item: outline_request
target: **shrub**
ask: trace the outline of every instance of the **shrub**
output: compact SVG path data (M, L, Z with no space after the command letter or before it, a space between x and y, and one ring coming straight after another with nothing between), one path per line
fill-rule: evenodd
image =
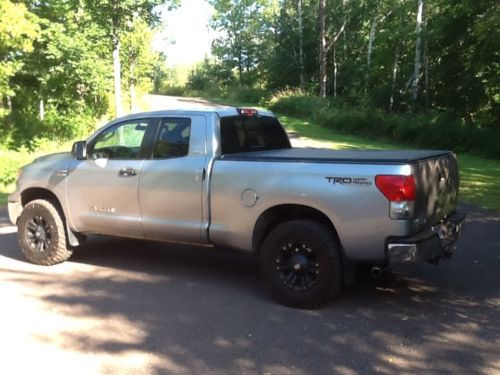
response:
M22 146L15 150L0 149L0 185L7 186L15 182L17 177L17 173L20 168L29 163L36 158L46 154L63 151L67 151L71 148L69 143L60 144L52 140L44 138L36 138L30 141L28 146Z
M256 103L261 103L266 95L266 91L260 88L244 85L239 87L237 84L233 84L226 88L224 98L232 102L248 104L252 105Z
M308 117L321 112L324 108L328 108L329 103L327 99L322 98L308 94L298 89L286 89L275 92L270 99L268 105L274 111L284 113L288 115L300 117Z
M313 96L296 89L287 89L275 93L269 101L270 108L277 112L301 118L307 118L323 127L350 134L369 137L404 145L409 147L450 149L459 152L471 152L481 156L500 157L500 130L488 128L482 129L460 121L454 113L450 112L427 111L418 113L396 114L390 114L368 106L355 106L338 101L334 101Z
M181 96L185 96L187 92L186 88L184 86L172 85L173 86L169 86L161 93L164 95Z

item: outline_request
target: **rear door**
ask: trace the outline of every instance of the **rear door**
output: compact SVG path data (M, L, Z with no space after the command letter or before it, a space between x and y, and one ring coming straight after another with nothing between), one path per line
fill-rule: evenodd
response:
M137 192L140 172L144 157L148 134L155 130L157 119L137 119L119 123L102 131L87 146L87 160L77 161L74 169L70 171L67 180L67 195L70 217L77 231L129 237L142 237L143 233L140 223L140 213Z
M200 114L180 117L166 117L162 119L157 131L155 140L150 158L146 159L141 169L139 185L139 200L141 212L141 219L144 232L147 238L159 240L201 243L206 242L206 236L202 231L203 223L208 223L208 217L203 217L203 187L205 182L206 146L206 118Z

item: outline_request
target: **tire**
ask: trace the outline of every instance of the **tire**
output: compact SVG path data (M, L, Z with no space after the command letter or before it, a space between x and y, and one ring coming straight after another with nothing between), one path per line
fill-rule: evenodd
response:
M294 220L280 225L270 232L263 243L259 258L261 270L276 300L283 305L306 309L315 309L325 305L341 292L343 286L342 263L338 242L332 232L322 225L310 220Z
M67 245L66 235L63 218L54 205L49 201L40 199L29 202L24 208L18 220L18 239L20 247L27 260L35 264L48 266L60 263L66 261L72 254L72 249Z

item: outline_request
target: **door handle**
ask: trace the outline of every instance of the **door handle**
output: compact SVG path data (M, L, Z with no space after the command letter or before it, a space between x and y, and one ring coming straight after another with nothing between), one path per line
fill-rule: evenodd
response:
M129 167L128 168L124 168L119 170L118 174L121 178L122 177L136 176L138 173L137 169Z

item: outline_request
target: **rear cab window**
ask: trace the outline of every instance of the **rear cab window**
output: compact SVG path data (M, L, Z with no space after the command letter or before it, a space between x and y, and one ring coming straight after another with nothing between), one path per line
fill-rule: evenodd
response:
M261 116L256 113L249 115L242 115L222 117L220 121L221 133L221 146L222 154L229 154L245 152L270 150L287 148L291 148L290 142L286 133L280 123L275 117L267 116Z
M187 118L164 118L161 122L153 149L153 158L157 159L187 156L189 151L189 147L191 127L191 119Z

